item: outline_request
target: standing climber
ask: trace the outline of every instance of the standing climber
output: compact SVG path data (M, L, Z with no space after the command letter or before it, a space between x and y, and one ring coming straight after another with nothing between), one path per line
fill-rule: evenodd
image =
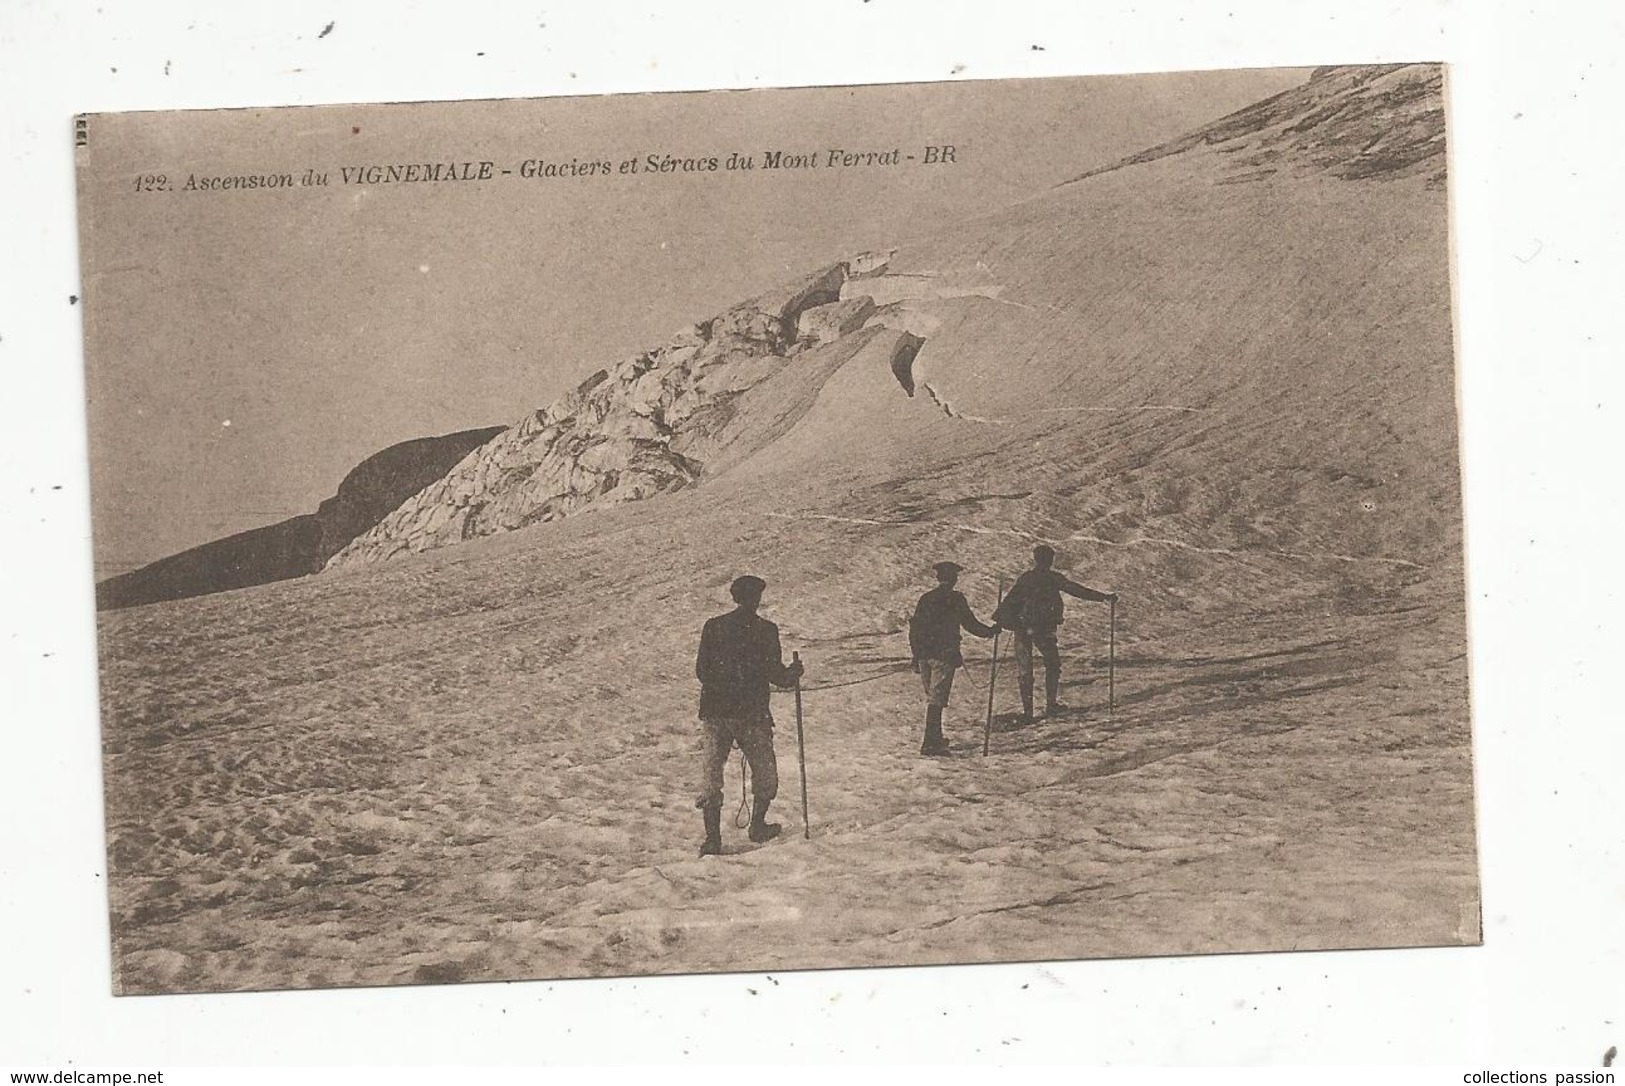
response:
M777 791L778 780L770 708L770 686L791 687L804 671L799 661L787 667L783 664L777 625L757 615L766 582L749 574L733 580L730 590L736 609L707 621L702 632L695 671L702 687L698 715L701 723L702 777L697 807L703 811L705 835L699 855L720 855L723 770L732 747L737 744L750 768L754 808L747 835L752 842L763 843L779 835L782 826L766 822L767 810Z
M1013 630L1024 721L1031 724L1034 717L1034 674L1033 651L1036 646L1042 658L1045 670L1046 715L1053 715L1061 707L1058 702L1060 662L1055 632L1063 620L1062 592L1080 599L1102 602L1114 602L1118 596L1079 585L1052 569L1056 551L1046 545L1038 545L1033 552L1034 568L1021 574L995 613L995 622L1003 628Z
M976 618L964 596L954 588L962 568L949 560L933 565L939 584L920 597L909 625L909 640L914 669L921 677L927 701L925 736L921 749L922 756L947 754L951 749L942 732L943 712L948 703L955 672L963 663L960 648L961 628L981 638L993 637L998 627L984 625Z

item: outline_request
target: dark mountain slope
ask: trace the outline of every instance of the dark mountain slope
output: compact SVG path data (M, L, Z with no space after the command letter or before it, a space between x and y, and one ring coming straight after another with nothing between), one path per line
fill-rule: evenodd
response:
M316 512L207 543L99 583L95 591L99 611L208 594L302 576L319 571L327 559L409 497L452 468L466 454L502 431L499 426L401 442L369 457L346 475L334 496L322 502Z

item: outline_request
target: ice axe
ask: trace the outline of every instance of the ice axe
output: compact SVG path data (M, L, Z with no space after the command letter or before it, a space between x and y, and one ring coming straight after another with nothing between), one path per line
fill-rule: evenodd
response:
M804 742L802 697L799 652L792 652L792 660L797 669L794 685L795 707L798 749L798 757L803 815L804 839L810 840L810 828Z

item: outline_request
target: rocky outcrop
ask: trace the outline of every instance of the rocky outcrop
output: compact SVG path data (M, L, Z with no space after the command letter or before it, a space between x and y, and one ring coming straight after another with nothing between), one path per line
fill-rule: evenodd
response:
M1205 148L1224 156L1217 184L1243 183L1283 173L1299 176L1320 173L1347 180L1399 177L1426 172L1432 181L1442 181L1444 169L1445 125L1442 66L1433 64L1322 67L1315 69L1307 83L1252 105L1185 136L1064 182L1068 184L1107 172Z
M858 279L883 273L896 252L896 248L882 250L861 252L849 258L846 262L848 279Z
M792 363L800 351L856 331L873 312L873 302L840 299L848 265L829 266L679 332L663 345L597 372L560 400L529 415L465 458L329 559L328 569L367 564L553 520L592 508L640 500L692 485L705 473L704 460L733 415L732 401Z
M797 336L800 341L811 344L833 341L862 327L876 309L872 298L864 294L851 298L813 307L802 312L797 323Z
M242 588L319 572L327 560L411 495L441 476L473 449L504 431L496 427L412 440L391 446L360 463L341 482L334 497L323 501L316 512L207 543L101 582L95 589L98 610L115 609Z

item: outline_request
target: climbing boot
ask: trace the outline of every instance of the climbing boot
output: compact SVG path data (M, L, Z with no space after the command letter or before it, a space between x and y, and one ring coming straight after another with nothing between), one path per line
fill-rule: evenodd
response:
M708 804L701 807L704 820L705 836L699 851L700 857L722 854L721 833L721 804Z
M1059 677L1058 673L1052 672L1046 675L1046 709L1045 713L1046 717L1053 717L1062 707L1059 703L1058 699Z
M1020 693L1023 707L1020 722L1025 725L1034 723L1033 702L1033 689L1029 686L1021 686Z
M782 828L780 824L765 822L767 811L771 800L758 797L754 799L751 819L748 830L749 839L754 843L763 843L771 840L779 835Z
M925 734L920 753L929 756L943 755L950 752L950 747L942 732L942 722L943 708L939 706L928 706L927 711Z

